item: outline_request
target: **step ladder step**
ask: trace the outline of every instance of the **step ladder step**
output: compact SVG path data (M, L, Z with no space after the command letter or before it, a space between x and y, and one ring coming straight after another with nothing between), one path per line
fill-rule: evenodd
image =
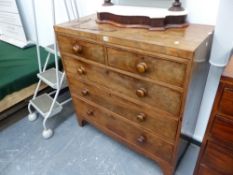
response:
M57 85L56 70L55 68L50 68L52 69L49 69L41 73L37 74L37 77L43 81L45 83L54 89L57 89ZM62 89L68 86L67 85L66 75L63 80L63 82L61 88ZM59 75L60 80L61 78L63 73L60 71L58 73Z
M40 113L43 117L47 116L51 106L53 102L53 98L51 97L47 94L42 94L44 95L39 96L34 99L30 100L30 104L34 107L36 111ZM55 104L53 108L52 112L49 117L53 116L60 112L62 109L62 105L57 102L55 102Z
M52 54L55 54L55 49L53 48L55 48L54 44L52 44L45 47L45 49L46 51ZM61 56L59 50L57 53L60 58Z

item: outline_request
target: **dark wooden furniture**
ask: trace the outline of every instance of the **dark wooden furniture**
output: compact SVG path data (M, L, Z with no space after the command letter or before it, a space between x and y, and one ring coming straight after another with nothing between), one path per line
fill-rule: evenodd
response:
M124 6L112 5L108 2L109 3L105 3L102 7L97 10L97 22L103 24L109 24L114 25L119 27L130 28L144 28L150 30L164 30L170 28L178 28L185 27L188 25L186 21L187 15L188 15L187 11L178 9L182 9L181 5L179 2L175 2L173 7L170 8L170 10L165 9L161 8L141 7L129 6Z
M182 152L180 139L182 126L186 123L194 125L204 89L209 66L208 61L208 55L212 37L213 27L204 25L190 25L189 27L180 29L170 29L165 32L158 32L139 29L124 29L105 24L101 25L96 23L96 16L94 15L79 20L56 26L55 29L62 57L64 68L66 72L71 93L74 105L76 109L78 121L81 126L87 121L108 135L125 144L130 148L154 160L160 165L163 170L165 175L169 175L173 174L179 156L179 152ZM192 97L192 93L195 93L195 98L188 98L188 96ZM187 131L188 135L193 131ZM198 88L196 85L198 80Z
M218 89L215 100L211 115L205 135L202 145L198 161L195 172L196 175L233 175L233 55L229 63L221 77L220 83Z

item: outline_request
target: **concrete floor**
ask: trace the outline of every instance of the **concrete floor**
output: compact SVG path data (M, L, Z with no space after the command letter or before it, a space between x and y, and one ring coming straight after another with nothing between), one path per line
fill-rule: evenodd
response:
M49 125L53 128L55 128L55 134L50 140L44 140L41 135L42 127L42 117L38 118L35 122L29 122L26 117L24 117L18 121L4 128L0 128L0 175L158 175L162 174L156 163L138 154L108 137L90 125L87 125L82 128L77 125L72 103L68 103L65 107L62 113L51 119L50 118ZM194 145L190 145L178 168L177 167L176 175L192 175L199 151L199 147ZM20 116L26 116L28 110L24 109L10 117L16 118Z

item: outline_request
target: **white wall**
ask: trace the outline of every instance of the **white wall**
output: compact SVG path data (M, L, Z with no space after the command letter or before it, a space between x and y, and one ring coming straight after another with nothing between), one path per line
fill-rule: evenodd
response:
M53 41L53 31L51 5L51 0L35 0L37 16L38 27L39 33L39 40L41 45L45 46L51 44ZM35 40L35 36L33 18L32 4L32 0L18 0L25 24L26 24L26 28L29 39L36 41ZM101 0L77 0L78 8L80 15L81 16L85 16L90 14L95 13L97 7L101 5L103 1ZM55 0L56 8L57 13L56 16L57 23L61 23L67 21L68 21L68 17L66 13L64 4L64 0Z
M189 12L188 20L192 23L205 24L215 25L218 12L218 8L219 2L221 0L184 0L183 2L185 7Z
M117 3L115 4L126 5L140 6L151 7L167 8L172 5L173 0L113 0L113 2Z
M215 31L215 36L213 44L213 47L211 55L211 62L213 65L220 66L225 66L227 64L228 60L231 50L233 47L233 12L232 14L233 6L233 1L231 0L221 0L219 7L219 13L217 19L217 21Z
M183 4L189 12L189 16L188 20L193 23L211 24L215 24L218 4L219 0L207 0L203 1L199 0L183 0ZM51 11L51 0L35 0L36 4L38 27L40 34L39 36L40 44L44 46L49 44L53 42L53 33ZM33 25L33 20L31 0L18 0L24 20L26 24L27 34L28 32L29 39L35 40L35 35ZM143 0L145 1L137 0L115 0L116 3L125 4L129 5L148 6L169 7L173 1L171 0ZM80 16L85 16L90 14L95 13L96 9L103 3L103 0L77 0ZM57 16L58 23L62 22L67 21L67 16L65 12L64 0L56 0L56 10L60 13Z
M209 24L213 25L216 23L216 19L218 10L218 5L220 0L181 0L182 3L185 8L189 12L188 19L191 23L205 24ZM174 0L127 0L116 0L114 1L124 5L146 6L151 7L158 7L167 8L171 6L172 2L174 2Z
M221 0L219 5L219 9L216 26L215 31L214 39L211 54L211 59L210 61L213 66L211 68L206 86L206 87L203 98L202 104L199 115L196 130L194 136L195 140L202 141L208 121L212 108L214 99L219 82L220 77L223 70L223 67L227 64L230 54L231 50L233 47L233 21L232 23L233 15L232 11L233 7L233 1L231 0Z

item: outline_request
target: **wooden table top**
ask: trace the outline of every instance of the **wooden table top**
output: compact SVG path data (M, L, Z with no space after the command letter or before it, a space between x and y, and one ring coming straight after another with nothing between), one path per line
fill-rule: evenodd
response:
M90 15L79 20L75 20L71 22L66 23L55 26L55 31L68 34L72 34L77 35L86 39L94 40L98 42L107 42L111 44L115 44L130 47L137 47L140 49L155 51L159 53L192 59L193 57L193 53L208 36L213 34L214 27L209 25L189 24L189 26L182 28L178 28L168 29L164 31L150 31L146 29L122 28L107 24L98 24L96 21L96 15ZM183 52L180 56L178 51ZM150 50L155 48L153 47L156 46L156 50Z

